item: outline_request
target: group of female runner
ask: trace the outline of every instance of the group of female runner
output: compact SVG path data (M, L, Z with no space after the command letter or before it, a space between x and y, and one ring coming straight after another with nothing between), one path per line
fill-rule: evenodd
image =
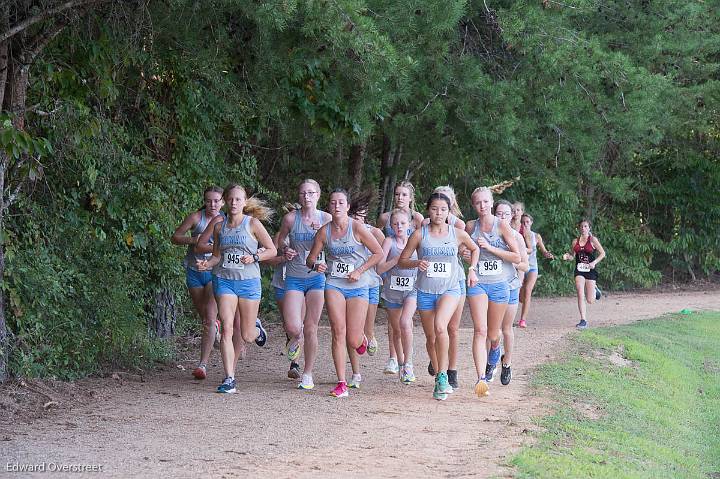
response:
M257 316L261 296L260 262L274 266L273 284L286 335L285 352L290 363L289 377L299 379L298 389L314 389L313 370L318 352L318 325L323 307L327 308L332 334L332 355L338 380L330 395L343 398L361 385L360 356L378 352L373 320L381 297L388 312L389 358L384 372L397 375L404 385L416 381L413 365L413 315L419 311L429 357L428 372L435 377L434 398L443 401L458 387L457 366L459 323L466 297L473 322L472 352L477 375L474 390L479 397L487 394L497 366L501 364L501 384L510 384L514 318L521 298L523 305L519 326L525 328L530 299L537 276L537 249L550 258L540 235L532 231L532 217L524 212L524 206L500 200L494 204L492 188L478 187L470 196L477 218L464 223L452 187L437 187L425 203L427 218L415 210L413 185L405 180L394 186L394 208L379 217L378 228L365 223L368 203L351 199L347 191L339 188L329 192L328 212L319 210L320 184L309 178L299 185L298 200L283 217L274 240L262 224L273 212L256 198L248 198L243 187L232 183L223 190L213 186L204 191L204 207L188 216L172 236L173 243L189 245L185 261L187 286L203 324L200 364L192 373L198 379L205 379L214 337L218 339L226 377L216 391L229 394L236 391L235 368L247 342L264 345L268 336ZM589 231L589 221L580 222L581 234L573 243L581 327L587 326L585 301L594 302L595 267L605 254L599 242ZM351 381L346 380L346 359L352 366ZM304 352L302 373L298 360ZM504 355L500 343L504 339Z

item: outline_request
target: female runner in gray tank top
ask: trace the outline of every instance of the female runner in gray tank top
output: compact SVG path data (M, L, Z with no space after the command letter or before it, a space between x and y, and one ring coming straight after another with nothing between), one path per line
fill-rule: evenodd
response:
M254 198L248 199L244 188L237 184L230 184L225 189L223 195L228 212L226 218L221 222L215 222L212 229L213 241L213 253L210 259L196 262L199 271L213 270L213 288L222 323L221 352L225 374L223 382L216 390L220 393L236 393L235 371L241 349L234 344L242 341L253 342L261 346L265 344L266 334L257 317L261 298L261 289L259 262L274 258L277 252L272 240L264 226L254 215L262 216L267 220L271 215L271 211ZM239 321L236 321L236 311L240 311ZM234 335L236 326L240 334ZM265 249L259 252L259 246ZM202 237L198 243L204 242Z
M467 284L473 286L477 281L476 268L479 252L478 247L465 232L450 226L447 221L452 202L447 196L439 193L433 193L427 203L427 210L430 220L429 224L414 232L400 256L398 266L403 269L418 268L417 281L417 303L426 337L426 345L433 367L436 372L433 399L444 401L453 390L449 383L447 374L449 345L448 324L457 307L461 292L458 283L460 263L458 259L458 247L462 244L471 251L471 267L467 277ZM415 251L418 259L411 259Z
M200 236L213 219L222 214L221 209L224 204L222 197L223 190L216 186L209 186L203 193L204 206L186 217L171 236L171 243L178 245L187 245L188 249L183 261L186 272L186 284L194 306L202 321L202 332L199 365L193 370L192 375L197 379L205 379L207 374L207 366L213 345L213 340L219 333L219 324L217 320L217 306L212 290L212 280L210 272L197 271L196 264L197 259L207 259L210 254L196 254L194 248ZM189 231L191 236L186 236Z
M361 355L367 351L368 340L363 331L368 306L370 278L367 272L382 259L382 248L370 232L358 221L352 219L348 216L349 202L349 194L344 189L336 189L331 192L329 200L329 211L333 219L318 231L311 250L306 261L306 266L312 270L327 274L325 286L325 299L332 332L332 354L337 375L338 383L330 394L335 397L345 397L349 396L346 378L346 349L348 345L353 348ZM318 256L324 248L326 252L326 262L318 262Z
M286 263L285 295L282 309L285 331L289 338L285 349L288 359L292 362L296 361L300 354L301 343L304 345L305 355L303 374L297 389L309 390L314 388L313 370L318 350L318 326L324 303L325 276L321 272L307 270L306 261L318 230L332 219L328 213L318 210L317 205L322 191L317 181L306 178L299 186L299 201L302 209L287 213L283 218L278 237L279 245L288 238L289 246L284 248Z
M380 228L386 237L391 237L394 235L390 217L393 210L399 209L405 212L411 220L407 232L408 237L417 229L419 229L423 221L423 215L416 210L415 201L415 187L409 180L401 180L395 184L393 191L393 202L389 211L382 213L378 219L377 227ZM384 368L384 373L392 375L398 374L399 370L398 359L394 346L395 342L394 335L395 333L389 320L388 322L388 330L389 356Z
M500 359L500 337L502 321L509 301L509 282L516 273L512 264L521 262L516 238L509 224L498 220L492 213L493 197L491 189L487 187L475 188L471 196L473 205L478 215L477 219L467 223L466 229L480 248L480 259L478 263L479 280L476 286L468 289L467 295L474 327L473 346L473 354L477 375L475 393L479 396L487 395L489 389L485 373L488 363L495 365ZM490 350L486 350L486 339L490 341Z
M384 260L377 266L377 272L386 276L381 294L387 310L388 321L392 326L392 330L396 332L391 338L394 342L394 350L397 356L399 379L404 384L409 384L416 381L413 365L413 316L416 310L417 302L417 292L416 285L417 269L413 268L407 269L400 268L398 264L399 258L408 241L408 230L411 220L407 212L398 208L391 212L390 220L394 234L392 237L386 237L383 243ZM417 254L413 253L410 259L417 260Z

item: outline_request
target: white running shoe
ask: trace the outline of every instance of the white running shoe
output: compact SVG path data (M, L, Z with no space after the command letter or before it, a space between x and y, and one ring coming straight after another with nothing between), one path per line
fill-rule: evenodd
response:
M359 374L353 374L351 380L348 385L349 388L358 389L359 389L361 384L362 380L361 374L357 373Z
M314 388L314 384L312 375L307 374L303 374L302 376L302 380L298 385L298 389L309 390L313 389Z
M384 374L391 375L398 374L399 370L399 366L396 358L395 358L390 357L387 361L384 370Z
M378 349L378 344L377 340L373 336L369 341L367 349L367 353L371 356L373 356L377 353Z

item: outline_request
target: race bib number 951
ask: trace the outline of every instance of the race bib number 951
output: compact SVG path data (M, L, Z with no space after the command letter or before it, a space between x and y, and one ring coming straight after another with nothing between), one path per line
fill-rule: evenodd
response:
M336 261L332 264L331 275L332 277L341 278L347 278L351 272L355 269L354 265Z
M426 272L427 277L449 278L451 274L451 263L447 262L430 262L428 268Z

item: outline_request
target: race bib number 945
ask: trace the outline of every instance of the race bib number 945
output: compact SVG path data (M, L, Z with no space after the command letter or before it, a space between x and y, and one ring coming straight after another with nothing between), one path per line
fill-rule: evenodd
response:
M341 278L347 278L351 272L355 269L354 265L336 261L332 264L331 275L332 277Z
M397 291L411 291L414 286L414 277L398 276L391 276L390 289Z
M430 262L428 268L426 272L427 277L449 278L451 274L451 263L447 262Z
M589 263L577 263L577 271L580 272L584 272L586 273L591 271L591 268Z
M480 261L478 264L478 276L492 276L501 274L503 270L503 265L502 261L498 260L493 260L489 261Z
M223 255L223 262L222 267L226 269L240 270L244 269L244 265L241 261L243 254L236 252L230 251L226 251Z

